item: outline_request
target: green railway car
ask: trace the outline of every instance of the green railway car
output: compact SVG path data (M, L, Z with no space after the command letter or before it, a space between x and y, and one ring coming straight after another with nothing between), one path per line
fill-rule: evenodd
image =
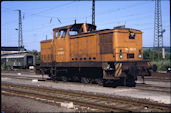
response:
M17 53L13 54L9 54L1 56L1 64L5 65L5 67L7 66L11 68L12 69L16 68L25 69L30 67L28 66L34 66L35 64L35 56L31 54L27 53Z

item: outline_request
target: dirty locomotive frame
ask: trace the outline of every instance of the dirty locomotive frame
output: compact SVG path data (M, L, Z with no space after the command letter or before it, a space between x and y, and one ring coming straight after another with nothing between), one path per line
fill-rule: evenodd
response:
M96 26L91 24L83 23L76 24L75 24L53 29L53 40L47 40L41 41L41 61L40 65L36 67L36 72L40 74L47 74L54 80L73 81L77 81L85 83L97 83L101 85L105 86L109 83L113 82L114 84L119 81L122 84L129 86L135 86L135 80L137 80L137 76L141 76L150 75L151 63L148 61L144 61L143 59L142 36L142 32L139 30L127 28L123 26L119 26L112 29L96 30Z

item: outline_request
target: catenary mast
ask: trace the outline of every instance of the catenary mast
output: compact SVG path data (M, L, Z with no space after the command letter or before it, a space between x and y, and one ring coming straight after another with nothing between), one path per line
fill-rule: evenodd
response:
M162 49L162 53L164 52L163 43L163 33L166 31L162 29L162 21L161 6L161 0L155 0L155 10L154 25L154 38L153 47L157 50L158 54L158 61L160 57L160 52ZM154 53L153 55L153 61L154 59ZM163 58L164 58L164 54L163 53Z
M19 11L19 23L17 31L18 29L18 47L19 51L23 51L24 48L23 41L22 26L22 21L21 14L21 10L16 10Z

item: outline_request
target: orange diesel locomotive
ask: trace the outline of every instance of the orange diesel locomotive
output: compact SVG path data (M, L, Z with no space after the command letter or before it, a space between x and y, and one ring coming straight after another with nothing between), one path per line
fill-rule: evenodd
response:
M101 85L105 85L111 82L119 81L124 84L127 85L135 86L135 81L138 75L144 76L145 75L150 75L150 66L151 68L150 62L143 60L142 36L142 32L139 30L127 28L123 26L119 26L112 29L96 30L96 26L90 24L84 23L75 24L53 29L53 40L47 40L41 41L41 61L39 69L40 69L42 74L48 74L51 78L55 80L72 81L79 81L85 83L91 83L95 82Z

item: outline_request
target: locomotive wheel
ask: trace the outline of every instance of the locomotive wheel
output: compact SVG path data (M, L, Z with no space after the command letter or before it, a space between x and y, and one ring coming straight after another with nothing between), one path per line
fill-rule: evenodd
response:
M146 69L147 73L146 77L147 76L151 76L151 73L149 69Z
M136 85L136 84L135 80L131 79L128 79L126 85L129 87L135 87Z
M129 70L127 75L128 75L126 79L126 85L129 87L135 87L136 85L135 81L137 77L136 74L137 74L137 70L135 65L131 65L133 66L129 67Z
M107 84L107 80L104 79L103 82L103 87L107 87L108 85Z
M92 84L96 83L95 82L95 81L92 77L90 80L89 78L89 83Z
M55 76L51 76L51 80L54 81L56 80L56 77Z
M125 77L121 77L119 81L120 81L120 85L122 86L126 86L126 82L127 78Z
M61 76L61 80L65 82L69 81L68 80L66 76Z
M96 79L96 83L101 86L103 86L103 80L101 79Z
M73 76L72 80L78 82L82 81L79 79L81 78L77 76Z
M81 77L81 83L83 83L88 84L89 83L89 79L85 77Z

